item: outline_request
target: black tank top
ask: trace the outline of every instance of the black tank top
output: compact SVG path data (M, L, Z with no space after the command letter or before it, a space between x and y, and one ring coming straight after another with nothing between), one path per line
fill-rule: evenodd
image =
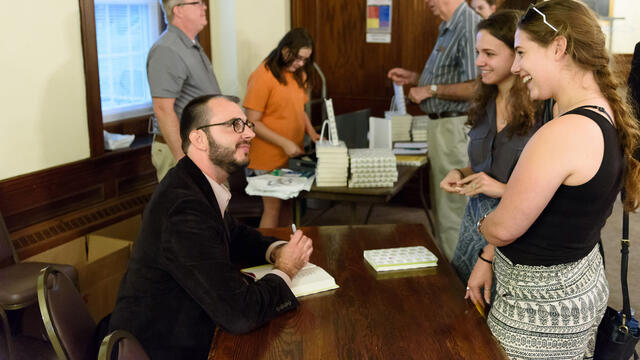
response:
M515 264L549 266L577 261L587 255L599 241L601 230L612 211L613 204L621 189L623 178L624 159L622 147L618 139L616 128L601 114L585 108L598 108L588 105L571 110L566 114L578 114L589 118L596 122L603 133L604 145L604 153L600 167L594 176L584 184L576 186L561 185L537 219L523 235L511 244L500 248L501 252Z

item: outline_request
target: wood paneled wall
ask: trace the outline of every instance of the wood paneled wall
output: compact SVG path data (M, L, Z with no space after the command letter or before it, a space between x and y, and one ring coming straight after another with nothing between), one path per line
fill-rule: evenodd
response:
M131 216L141 213L156 183L156 173L150 158L150 146L146 145L131 149L108 152L100 156L0 181L0 211L12 236L15 248L21 258L29 256Z
M366 0L291 0L292 27L306 27L315 40L316 61L326 76L328 97L332 98L336 114L357 110L363 108L371 108L373 116L383 116L384 111L388 109L393 93L392 82L385 76L392 67L403 67L420 73L436 41L440 19L432 14L424 0L397 0L393 2L391 44L366 43ZM418 115L421 111L414 105L409 108L410 112ZM319 92L314 91L314 97L319 97Z

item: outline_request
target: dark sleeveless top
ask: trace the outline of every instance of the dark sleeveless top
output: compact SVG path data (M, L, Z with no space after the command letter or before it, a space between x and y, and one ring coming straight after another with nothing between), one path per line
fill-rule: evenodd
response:
M624 163L623 149L619 141L615 127L601 114L586 108L595 106L582 106L566 113L569 114L578 114L589 118L596 122L603 133L604 151L600 167L594 176L584 184L576 186L561 185L537 219L523 235L511 244L500 248L501 252L515 264L539 266L548 266L578 261L587 255L600 240L601 230L612 211L613 204L622 187Z

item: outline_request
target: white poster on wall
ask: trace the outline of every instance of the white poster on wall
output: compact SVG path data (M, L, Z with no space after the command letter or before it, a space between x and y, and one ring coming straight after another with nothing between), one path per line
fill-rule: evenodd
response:
M366 43L391 43L392 5L392 0L367 0L366 19Z

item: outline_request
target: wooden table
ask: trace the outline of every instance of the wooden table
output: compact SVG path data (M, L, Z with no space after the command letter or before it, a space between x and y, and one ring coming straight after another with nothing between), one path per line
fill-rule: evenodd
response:
M424 245L441 259L443 259L422 224L397 224L393 225L372 225L304 227L304 232L314 240L314 250L310 261L324 268L336 279L339 289L300 298L300 307L247 334L235 335L219 330L215 333L209 358L218 359L506 359L501 348L492 336L484 320L470 303L464 300L464 288L446 260L440 260L437 268L377 274L363 259L363 250L370 249L419 245ZM290 228L260 229L264 234L285 238L290 234Z
M406 166L398 165L398 178L393 187L381 188L350 188L346 186L338 187L319 187L314 184L309 192L301 192L294 202L294 222L300 227L301 209L300 202L302 197L306 198L327 200L341 202L349 202L352 206L352 223L355 224L356 204L361 203L370 204L364 222L366 224L374 205L386 203L402 189L417 171L420 176L420 191L419 195L425 212L432 229L434 226L424 192L426 165L420 166Z

